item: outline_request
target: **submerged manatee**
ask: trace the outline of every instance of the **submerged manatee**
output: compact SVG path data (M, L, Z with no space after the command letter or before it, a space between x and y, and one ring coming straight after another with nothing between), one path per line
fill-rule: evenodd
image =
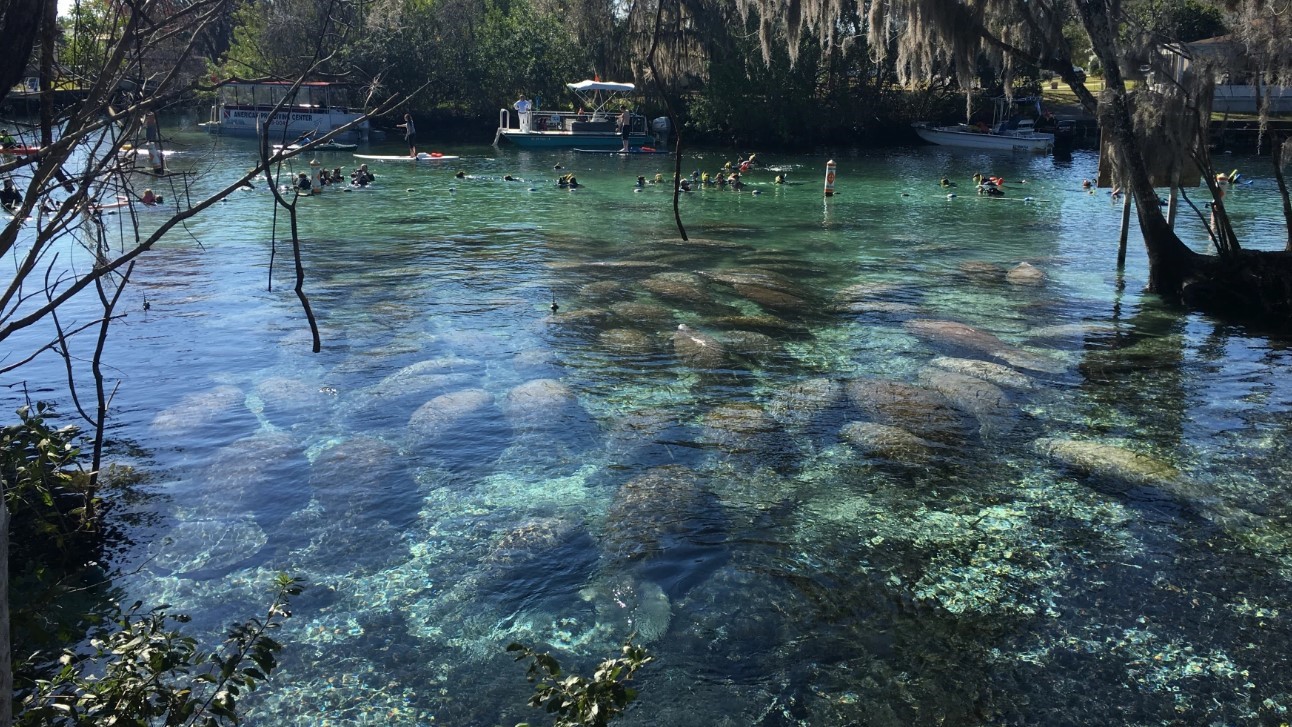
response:
M930 360L930 365L936 367L960 374L972 376L998 385L1023 390L1034 389L1033 379L1009 367L993 362L978 360L940 356Z
M638 330L626 328L614 328L601 332L598 336L598 343L607 350L616 353L634 355L647 354L653 352L655 345L650 336Z
M601 539L604 557L613 564L649 558L660 552L671 539L683 538L699 529L707 507L700 477L691 469L676 465L669 465L654 468L624 483L615 494L606 513Z
M905 464L924 464L933 458L935 445L899 427L872 422L849 422L840 431L841 438L865 454L878 456Z
M709 303L714 299L706 288L705 280L700 276L694 273L680 272L662 272L652 276L641 282L641 286L661 299L693 303Z
M556 379L543 378L528 381L509 390L503 398L501 404L503 412L510 418L525 421L549 418L567 407L578 405L573 391L567 385Z
M1180 482L1180 472L1169 464L1151 456L1133 451L1117 445L1081 440L1053 438L1042 438L1033 443L1036 450L1062 464L1076 470L1103 478L1135 486L1160 487L1170 491Z
M227 519L184 520L176 523L170 531L149 546L150 564L169 571L184 573L231 568L256 555L267 543L267 535L250 515L242 515Z
M844 388L841 383L833 379L821 377L793 383L777 391L773 396L767 407L770 417L785 427L796 428L811 425L816 418L842 401L844 397Z
M1006 278L1007 282L1017 285L1042 285L1046 280L1046 275L1044 271L1034 266L1027 262L1021 262L1006 273Z
M726 356L725 349L719 341L711 336L692 329L685 324L679 324L672 340L674 352L685 364L700 368L723 368L726 364Z
M859 379L847 383L846 390L849 400L870 419L879 423L903 428L923 438L945 443L961 441L969 432L965 416L951 405L941 394L921 387L899 382L871 379Z
M180 402L159 412L152 421L152 426L159 431L171 433L189 431L223 418L246 412L244 405L245 395L239 388L229 385L221 385L209 391L185 396Z
M659 585L651 581L620 576L597 582L579 592L581 599L593 603L599 625L608 627L618 634L636 633L635 642L645 645L656 642L667 633L672 617L671 605L667 595Z
M393 505L388 500L401 496L408 497L413 487L401 492L400 483L408 484L403 469L404 460L395 446L375 437L360 435L336 443L318 453L310 465L309 482L324 511L332 515L353 512L362 513L374 510L380 511L384 506L401 507L405 504Z
M994 384L979 378L930 366L919 373L920 382L941 394L956 407L976 418L981 426L980 431L984 434L1004 434L1013 429L1018 413L1009 397L1002 389Z
M1014 348L994 335L963 323L943 320L925 319L914 319L903 322L904 329L922 339L966 349L999 358L1016 367L1051 373L1062 373L1067 365L1060 361Z
M421 442L437 439L453 430L466 419L478 414L492 406L493 396L482 389L466 389L435 397L418 408L409 419L408 427L414 439Z

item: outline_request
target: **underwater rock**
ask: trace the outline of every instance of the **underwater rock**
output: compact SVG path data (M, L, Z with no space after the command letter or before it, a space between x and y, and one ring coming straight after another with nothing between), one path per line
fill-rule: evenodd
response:
M1054 438L1037 439L1034 446L1037 451L1070 468L1099 477L1137 486L1163 487L1169 490L1180 480L1180 472L1169 464L1149 455L1142 454L1116 445L1090 441Z
M844 387L840 382L829 378L814 378L789 385L777 391L773 396L767 407L768 415L775 421L788 428L796 428L810 425L820 414L840 403L844 397Z
M1042 270L1034 266L1027 262L1021 262L1006 273L1006 281L1012 284L1019 285L1042 285L1046 280L1046 273Z
M688 365L700 368L723 368L726 364L726 351L719 341L711 336L694 330L685 324L680 324L673 336L672 341L674 352L682 362Z
M647 354L653 352L655 348L654 342L651 337L641 331L625 328L615 328L601 332L598 336L598 343L607 350L617 353L635 355Z
M933 456L933 444L900 427L872 422L853 421L847 424L840 430L840 437L863 453L869 455L875 455L901 463L918 465L927 463Z
M225 519L181 520L164 535L149 545L150 565L182 574L231 568L256 555L269 542L265 533L250 514Z
M604 556L612 562L622 562L646 559L658 553L668 540L682 537L697 529L697 523L705 514L706 506L699 476L691 469L676 465L668 465L654 468L628 481L617 490L608 508L602 529L601 542Z
M1004 434L1012 430L1016 422L1017 411L1009 397L1001 388L992 383L976 377L939 368L931 367L920 371L919 378L922 384L941 394L956 407L974 416L980 422L982 434Z
M672 619L672 608L667 595L660 586L652 581L634 579L624 576L593 584L578 593L583 600L592 602L596 613L598 625L610 628L613 633L626 635L636 633L635 643L645 645L655 643L667 633Z
M409 419L408 428L415 438L422 440L435 439L452 430L464 420L481 412L493 404L493 397L486 391L479 389L466 389L435 397L418 408Z
M848 383L845 388L849 399L859 410L878 423L905 428L923 438L943 443L958 442L968 433L967 423L963 414L955 408L939 393L920 387L893 381L870 379L858 379Z
M641 286L655 295L663 299L693 303L710 303L713 298L705 288L705 282L703 278L695 273L679 272L662 272L651 276L642 282Z
M191 430L236 413L244 407L245 394L238 388L231 385L221 385L209 391L185 396L180 402L159 412L152 421L153 428L161 432L173 433Z
M945 370L965 375L972 376L997 385L1023 390L1034 389L1034 384L1031 378L1009 367L993 362L978 360L940 356L930 360L930 365Z

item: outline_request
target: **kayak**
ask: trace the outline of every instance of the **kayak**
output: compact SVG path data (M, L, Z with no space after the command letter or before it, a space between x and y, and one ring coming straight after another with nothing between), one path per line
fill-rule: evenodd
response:
M447 155L436 153L419 153L416 157L412 157L405 155L376 155L354 154L353 156L359 159L383 161L447 161L460 159L460 156Z
M4 148L0 148L0 154L23 155L33 155L39 153L40 148L27 146L14 146L16 147Z

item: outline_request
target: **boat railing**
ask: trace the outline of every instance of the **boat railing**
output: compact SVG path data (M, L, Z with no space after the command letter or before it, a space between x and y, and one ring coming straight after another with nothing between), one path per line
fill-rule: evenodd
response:
M618 133L618 114L604 112L588 112L548 110L531 111L530 132L573 132L586 133L605 132ZM499 131L517 132L522 130L518 113L514 119L510 109L501 108L499 114ZM646 117L636 114L631 114L630 131L634 134L648 134Z

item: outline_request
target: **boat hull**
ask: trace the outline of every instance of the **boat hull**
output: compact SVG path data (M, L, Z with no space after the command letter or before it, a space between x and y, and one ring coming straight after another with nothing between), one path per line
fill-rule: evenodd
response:
M270 127L270 139L285 137L289 140L306 135L320 136L360 118L361 114L326 110L310 111L292 109L280 111L274 118L274 122ZM269 109L244 106L243 107L221 106L218 110L218 120L198 124L208 132L240 136L257 136L261 125L266 121L269 115ZM354 128L335 137L336 141L361 141L366 139L369 129L368 121L363 121Z
M622 147L623 139L617 132L599 132L585 133L565 131L536 131L524 132L516 130L501 130L500 134L501 138L524 148L569 148L598 149L617 149ZM634 147L649 146L654 140L646 134L630 134L629 145Z
M973 149L999 151L1025 151L1037 153L1049 152L1054 146L1054 135L1041 133L1009 134L984 133L953 128L916 125L914 129L923 140L939 145Z

